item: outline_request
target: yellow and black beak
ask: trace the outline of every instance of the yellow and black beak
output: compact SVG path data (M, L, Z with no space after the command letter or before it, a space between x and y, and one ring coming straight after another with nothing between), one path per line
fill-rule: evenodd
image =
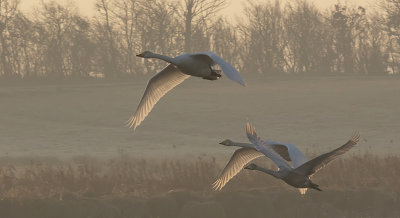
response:
M145 56L144 53L140 53L140 54L135 55L138 57L144 57Z

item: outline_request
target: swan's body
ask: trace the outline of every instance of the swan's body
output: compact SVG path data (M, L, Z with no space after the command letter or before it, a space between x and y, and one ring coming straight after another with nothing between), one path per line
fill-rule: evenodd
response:
M311 181L310 177L316 172L338 156L349 150L356 145L359 140L359 133L354 134L348 142L342 146L332 151L319 156L309 161L307 159L294 145L290 144L279 143L271 141L262 141L257 135L254 128L247 123L246 130L247 136L252 144L231 142L231 140L226 140L220 144L231 146L236 146L243 147L235 151L235 152L226 166L220 176L214 184L214 189L221 190L227 182L241 170L248 163L254 159L265 155L273 161L278 167L280 171L274 171L259 167L255 164L251 164L245 167L245 169L256 170L272 175L276 178L281 179L288 184L299 189L301 194L305 194L307 187L321 191L318 186ZM292 161L293 167L287 162Z
M174 58L146 51L136 56L146 58L154 58L164 60L170 64L150 79L147 85L146 89L137 109L133 116L128 121L128 127L136 129L150 112L154 106L159 100L162 97L169 91L181 83L190 76L200 77L209 80L218 80L221 76L221 70L217 70L213 68L215 65L219 65L226 76L232 80L244 86L246 85L240 74L236 69L214 53L210 52L206 52L190 54L184 54Z

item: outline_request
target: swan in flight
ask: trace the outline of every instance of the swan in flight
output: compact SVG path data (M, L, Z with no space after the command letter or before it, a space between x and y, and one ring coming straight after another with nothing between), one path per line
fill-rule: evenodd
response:
M264 141L259 138L256 133L254 128L247 122L246 131L249 141L253 144L232 142L231 140L226 140L220 143L227 146L238 146L242 148L236 150L228 163L217 180L213 184L213 188L216 190L221 190L229 180L241 171L241 169L256 170L272 175L276 178L281 179L288 184L297 188L298 188L301 194L305 194L308 188L315 189L321 191L318 185L313 183L310 179L311 176L338 156L348 151L358 143L360 136L358 133L354 133L350 140L340 147L330 152L321 155L309 161L302 152L297 149L294 145L290 144L280 143L268 140ZM278 167L280 171L274 171L259 167L255 164L246 165L251 161L262 156L266 156L272 160ZM289 163L287 162L292 162L293 168Z
M136 111L127 122L127 126L130 128L136 129L150 112L154 106L159 100L162 97L173 88L181 83L190 76L200 77L209 80L218 80L221 76L221 70L214 69L216 65L219 65L226 76L230 79L246 87L246 85L240 74L236 69L214 53L210 52L205 52L189 54L184 54L173 58L163 55L146 51L136 56L144 58L154 58L164 60L170 64L158 73L156 74L149 80L143 96Z
M251 161L257 158L261 157L265 155L257 150L254 144L234 142L234 141L227 139L220 143L221 144L227 146L236 146L241 148L236 150L232 156L230 160L223 170L219 177L213 184L213 188L216 190L221 190L225 186L228 181L236 175ZM271 140L265 140L265 146L267 146L274 150L279 155L287 161L292 162L293 166L296 167L308 161L305 155L292 144L276 142ZM299 189L300 193L305 194L307 189L305 188L303 189Z

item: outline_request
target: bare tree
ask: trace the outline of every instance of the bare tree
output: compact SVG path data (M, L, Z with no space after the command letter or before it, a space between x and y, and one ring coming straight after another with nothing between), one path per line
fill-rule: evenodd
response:
M70 75L76 77L87 77L92 70L92 57L94 56L95 46L94 42L91 39L89 34L92 30L90 27L89 21L82 17L75 14L72 18L72 24L71 29L68 35L69 46L68 59L67 61L69 64Z
M123 69L126 73L131 74L136 73L136 60L135 53L139 49L139 45L138 23L139 17L142 12L140 9L140 0L115 0L114 3L114 8L113 13L117 19L116 24L119 28L122 40L120 43L121 51L121 57L123 60Z
M92 59L94 51L94 45L90 38L89 32L91 31L89 21L85 18L76 13L77 9L70 5L61 5L53 1L48 3L42 2L42 7L37 18L36 26L40 26L37 31L33 30L40 39L33 39L32 43L36 43L38 46L36 50L37 58L42 57L42 64L45 68L46 75L58 79L60 89L63 78L68 77L83 77L88 75L91 70Z
M174 56L182 52L182 47L179 42L182 41L180 26L177 21L176 6L175 4L159 0L148 0L143 3L141 7L142 14L140 17L139 27L142 50L150 50L164 54L168 54ZM146 72L154 71L155 68L160 68L166 65L165 63L160 61L150 61L145 58Z
M266 3L259 3L249 2L249 5L245 9L246 20L241 22L239 28L242 36L242 40L245 44L242 53L243 63L243 70L262 74L265 73L271 74L283 72L283 66L285 61L284 56L285 56L284 52L286 48L286 44L284 40L283 16L279 1L275 1L275 3L268 2Z
M67 68L64 60L65 60L69 47L68 39L67 38L72 26L72 18L74 9L62 6L54 1L50 1L52 2L46 3L42 2L42 9L38 18L38 22L40 23L43 28L44 32L40 34L46 34L46 41L43 42L46 49L44 54L46 71L47 75L54 76L58 81L61 85L62 80L67 74Z
M400 73L400 0L382 0L379 5L384 12L384 18L385 30L388 34L389 37L387 59L389 65L392 73Z
M351 74L355 72L355 41L355 37L363 27L364 22L366 21L366 17L365 8L359 7L356 9L349 8L340 4L336 4L334 9L331 13L331 17L330 20L331 24L334 29L335 50L337 55L337 62L335 70L339 72L343 72L347 74Z
M20 1L16 0L0 0L0 42L1 44L0 61L3 71L2 74L6 76L7 77L11 77L13 73L13 71L10 58L9 37L10 25L11 20L14 18L17 12L17 7Z
M381 7L384 11L386 18L386 24L388 33L393 37L396 38L398 44L400 44L400 0L384 0L384 1L380 3Z
M323 13L305 0L298 0L282 8L279 0L260 2L249 0L244 10L244 18L235 25L225 19L216 17L217 13L226 5L226 0L96 0L97 15L91 20L79 15L72 5L62 5L54 1L43 3L33 19L18 10L19 0L0 0L0 76L26 78L37 76L55 77L60 82L66 77L85 77L92 71L101 71L108 77L119 77L125 74L131 75L140 72L152 72L165 66L165 62L135 58L136 51L148 50L173 56L186 52L193 52L211 49L242 71L271 74L282 73L321 73L332 72L349 74L353 73L368 74L384 73L388 65L393 73L399 73L400 65L400 0L381 0L381 6L383 10L372 16L362 7L353 8L340 4L334 5L330 11Z
M99 62L102 63L103 71L107 77L113 77L120 76L120 72L118 60L118 51L116 43L117 38L116 33L113 28L114 24L115 17L111 16L113 15L112 11L114 10L111 0L97 0L96 5L97 10L99 14L99 18L96 23L98 36L98 40L99 46L103 46L100 48L101 56Z
M192 45L193 27L201 23L202 22L206 22L209 18L213 16L226 5L226 0L183 0L181 7L181 12L183 16L185 29L184 36L185 41L184 42L185 47L184 48L185 52L192 52Z
M322 14L316 8L316 7L305 1L299 1L294 5L287 5L285 24L287 44L290 51L286 51L288 55L286 55L287 63L291 64L287 69L295 73L321 73L321 71L325 71L328 69L323 69L329 48L330 41L329 36L330 32L326 29Z
M22 13L18 12L9 23L8 35L9 41L8 45L9 49L8 56L7 58L15 76L22 77L30 73L31 62L31 58L28 52L29 51L31 34L33 33L31 26L34 24L26 18Z

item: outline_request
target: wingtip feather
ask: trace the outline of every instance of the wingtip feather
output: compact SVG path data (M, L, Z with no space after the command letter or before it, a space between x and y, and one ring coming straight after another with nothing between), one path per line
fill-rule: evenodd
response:
M212 185L212 189L215 191L221 191L222 187L223 189L222 181L219 179L215 181Z
M134 116L130 117L125 123L125 127L127 127L131 129L133 129L133 131L135 131L137 126L138 126L136 117Z
M360 139L360 133L357 131L355 131L352 135L350 139L350 141L355 142L353 143L358 143Z
M246 124L246 132L249 138L250 135L251 136L258 138L257 135L255 128L247 121Z
M246 131L247 133L251 133L252 127L250 123L248 122L250 121L246 121Z

